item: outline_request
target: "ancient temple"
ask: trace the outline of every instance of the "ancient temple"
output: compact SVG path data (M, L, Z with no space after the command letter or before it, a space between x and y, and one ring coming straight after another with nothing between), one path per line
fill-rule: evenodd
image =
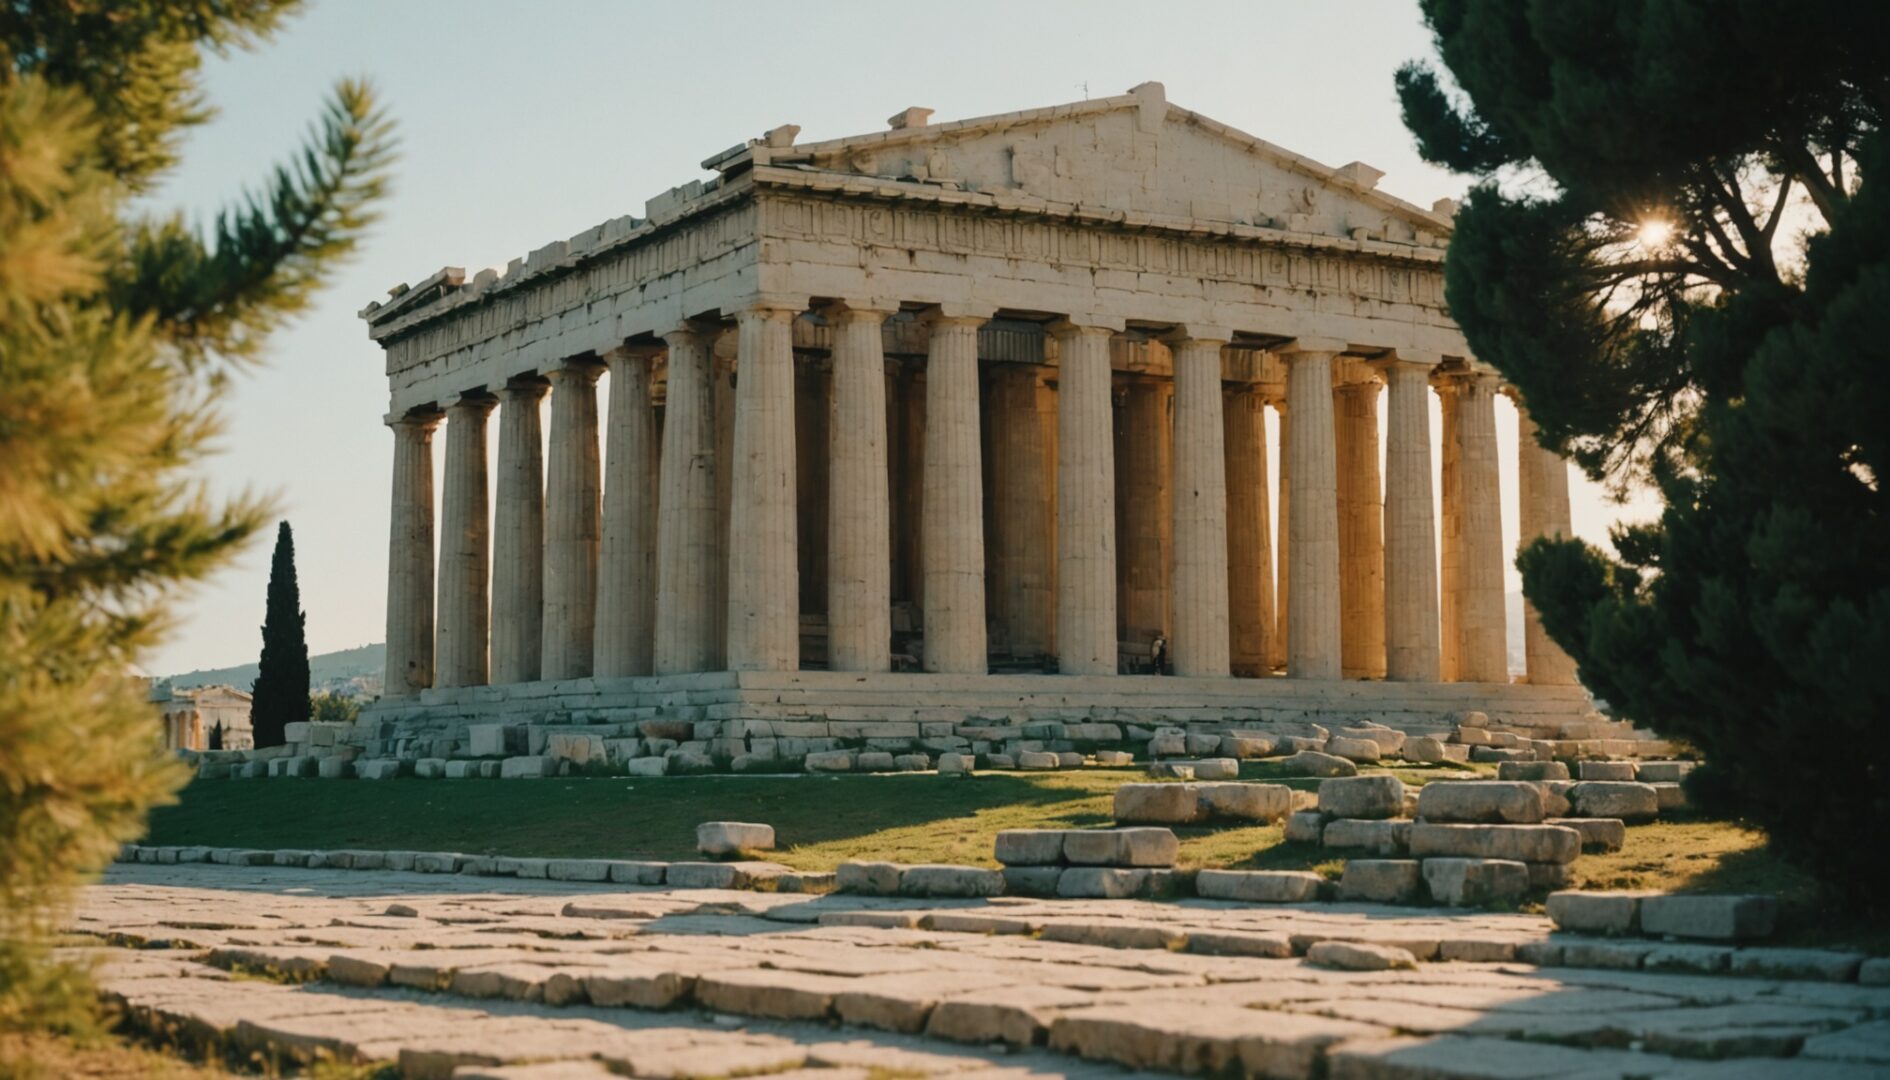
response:
M1474 707L1515 720L1577 717L1591 706L1569 663L1530 620L1527 676L1512 681L1506 655L1496 373L1472 358L1445 308L1441 268L1454 206L1417 207L1376 190L1380 172L1360 162L1332 169L1169 103L1157 83L1114 97L945 124L909 108L878 133L807 144L787 125L703 161L714 177L669 190L644 208L470 278L448 267L361 313L385 355L394 445L385 699L369 715L392 720L772 719L959 720L997 714L1075 718L1422 718ZM1524 413L1519 517L1524 538L1570 530L1566 464L1536 446ZM1441 460L1433 460L1430 394L1442 399ZM1275 412L1279 461L1269 466L1266 410ZM443 475L435 481L432 441L444 426ZM608 411L600 416L597 382L608 371ZM487 475L495 410L498 470Z

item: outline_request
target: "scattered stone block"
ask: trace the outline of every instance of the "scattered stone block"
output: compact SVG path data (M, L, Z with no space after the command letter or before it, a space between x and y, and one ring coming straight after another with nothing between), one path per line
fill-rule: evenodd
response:
M1533 751L1519 748L1503 748L1487 746L1471 746L1470 761L1481 763L1499 763L1517 761L1534 761Z
M1373 820L1340 818L1329 821L1325 826L1321 838L1322 845L1329 848L1357 849L1382 857L1399 857L1409 853L1409 833L1413 822L1402 820Z
M966 774L973 771L975 764L975 757L968 754L948 752L940 754L937 765L937 771L942 775L951 775Z
M1607 818L1548 818L1543 823L1572 828L1581 834L1583 851L1590 853L1604 853L1620 851L1624 847L1626 835L1625 823L1619 819Z
M1643 934L1715 940L1749 940L1770 936L1776 923L1778 905L1775 897L1764 895L1683 895L1650 895L1641 902L1640 923Z
M1466 825L1419 822L1412 829L1410 840L1412 854L1419 857L1448 856L1503 859L1522 862L1559 864L1571 862L1580 854L1581 836L1575 830L1558 826L1542 825Z
M1662 811L1685 809L1688 803L1684 787L1680 782L1654 782L1649 785L1655 790L1658 809Z
M1154 761L1149 764L1148 774L1153 778L1192 781L1195 777L1195 772L1192 764L1169 761Z
M1637 766L1637 779L1644 783L1680 782L1696 763L1685 761L1640 761Z
M451 760L446 762L444 773L446 779L458 779L479 778L481 762L468 760Z
M1204 756L1218 753L1221 740L1220 735L1209 733L1191 733L1185 736L1186 753L1193 756Z
M1565 817L1570 814L1572 807L1567 793L1575 784L1570 781L1543 781L1535 785L1542 794L1545 813L1545 817Z
M894 756L894 768L899 771L925 771L931 769L932 763L930 756L923 753L910 753ZM1079 754L1077 764L1081 763Z
M877 861L870 862L852 861L841 863L836 869L836 884L839 891L868 895L898 895L904 868L896 863Z
M1195 785L1183 783L1139 783L1123 785L1117 788L1113 797L1113 815L1116 823L1123 824L1186 825L1199 821L1204 815L1203 801Z
M1184 765L1192 769L1193 779L1207 781L1222 781L1239 779L1239 762L1232 758L1203 758L1190 761L1170 763L1176 765Z
M1343 970L1362 971L1409 970L1417 967L1416 957L1408 950L1392 946L1360 942L1322 941L1313 944L1307 951L1306 961L1314 964Z
M1386 774L1325 779L1319 786L1319 810L1331 818L1385 819L1398 817L1404 810L1404 785L1397 777Z
M1060 864L1062 858L1065 830L1019 829L1000 831L994 840L994 857L1001 864L1008 866L1052 866Z
M1631 782L1637 780L1635 763L1631 761L1590 761L1578 762L1578 778L1583 781L1620 781Z
M669 768L669 758L660 756L640 757L627 760L623 764L626 775L633 777L651 778L665 776Z
M351 777L354 771L353 764L347 758L337 755L319 759L318 768L318 776L323 779L343 779Z
M743 853L774 850L776 833L771 825L760 823L721 821L698 824L696 832L698 852L713 856L738 855Z
M1325 815L1316 810L1301 810L1288 815L1284 830L1284 837L1287 842L1321 844L1326 821Z
M1347 862L1338 889L1340 900L1396 903L1407 902L1414 898L1418 890L1421 876L1420 864L1417 860L1355 859Z
M1422 866L1423 875L1433 900L1453 906L1473 906L1520 899L1530 890L1529 868L1521 862L1495 859L1451 858L1424 859Z
M1281 821L1291 810L1291 789L1279 784L1227 782L1210 782L1195 785L1201 808L1208 818L1269 823Z
M500 775L502 779L544 778L556 775L555 763L550 758L543 756L516 756L504 759L502 763Z
M546 875L550 880L584 882L604 882L610 879L610 861L599 859L553 859L546 862Z
M1306 751L1322 752L1326 739L1322 736L1298 736L1288 735L1280 737L1276 747L1280 752L1291 755Z
M1172 867L1179 855L1179 843L1173 832L1167 828L1133 827L1102 830L1070 830L1063 833L1063 859L1073 865L1128 867Z
M1452 743L1445 743L1443 750L1443 761L1450 763L1467 763L1470 758L1471 747Z
M1572 865L1567 863L1547 863L1531 862L1526 864L1529 872L1531 890L1541 892L1569 889L1575 881Z
M1419 789L1416 815L1424 821L1451 823L1534 824L1544 820L1543 791L1532 783L1503 781L1440 781L1432 782Z
M1262 758L1273 753L1276 745L1275 740L1266 736L1235 732L1222 735L1219 740L1218 756L1243 760Z
M1379 761L1382 755L1380 745L1375 741L1368 739L1351 738L1335 735L1327 740L1325 747L1325 753L1352 761L1370 763Z
M1037 897L1052 897L1057 895L1058 884L1064 869L1058 866L1005 866L1001 871L1005 884L1005 891L1007 895Z
M607 759L607 752L601 736L589 733L563 732L548 733L543 755L555 761L570 761L574 766L583 767L593 762L602 763Z
M1626 822L1652 821L1659 814L1658 794L1651 784L1634 782L1583 781L1569 788L1568 795L1573 812L1567 816L1618 818Z
M1558 928L1574 932L1615 935L1631 933L1638 929L1641 903L1647 897L1655 894L1643 891L1560 891L1548 895L1546 906L1548 916Z
M1441 763L1448 760L1447 744L1440 738L1432 736L1417 736L1407 739L1402 748L1402 755L1406 760L1421 763Z
M1148 887L1151 872L1146 869L1093 866L1075 866L1062 871L1057 882L1055 895L1064 898L1124 899L1142 895Z
M804 768L809 772L831 773L852 771L854 766L854 753L848 750L833 750L808 753L804 759Z
M1017 755L1017 764L1020 769L1029 770L1053 770L1061 767L1061 762L1058 754L1049 752L1023 751Z
M1168 756L1180 756L1188 753L1185 733L1171 732L1157 732L1150 740L1148 746L1149 755L1157 757Z
M1191 931L1188 936L1187 947L1193 953L1218 956L1258 957L1276 959L1290 958L1294 953L1290 937L1283 933L1230 931L1226 932L1211 932Z
M1306 902L1316 900L1323 880L1318 874L1301 871L1238 871L1209 869L1199 871L1195 877L1196 893L1204 898L1255 903L1285 903Z
M835 892L838 887L837 874L830 872L789 871L775 878L777 891L784 893L819 895Z
M1498 765L1498 780L1507 781L1559 781L1568 780L1570 776L1567 765L1561 762L1550 760L1537 760L1535 761L1504 761Z
M502 723L470 724L468 728L468 753L475 757L503 758L525 749L522 728Z
M901 876L900 893L907 896L939 898L980 898L1000 895L1004 890L1004 879L999 871L969 866L921 864L907 867Z
M1094 753L1093 758L1096 765L1102 767L1124 767L1132 765L1135 757L1129 752L1117 750L1099 750Z
M854 759L853 766L856 771L867 772L887 772L894 771L896 767L894 757L889 751L859 751Z
M367 759L355 763L355 771L358 778L366 780L375 780L394 779L401 774L403 762L396 759Z

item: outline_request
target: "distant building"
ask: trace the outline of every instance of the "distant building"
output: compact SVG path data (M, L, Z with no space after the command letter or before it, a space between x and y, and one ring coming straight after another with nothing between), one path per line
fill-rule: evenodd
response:
M205 750L211 748L211 732L221 724L220 749L250 749L255 745L250 715L252 699L250 694L227 685L216 685L176 690L167 681L153 685L150 699L160 715L166 750Z

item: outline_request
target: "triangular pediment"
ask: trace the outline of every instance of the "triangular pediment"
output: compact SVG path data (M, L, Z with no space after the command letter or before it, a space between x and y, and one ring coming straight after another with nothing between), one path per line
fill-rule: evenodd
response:
M1009 192L1092 209L1424 246L1441 246L1450 229L1449 218L1374 190L1379 172L1359 163L1333 169L1166 102L1159 84L1148 83L1123 96L959 122L914 127L796 147L775 155L821 171L906 181L976 192Z

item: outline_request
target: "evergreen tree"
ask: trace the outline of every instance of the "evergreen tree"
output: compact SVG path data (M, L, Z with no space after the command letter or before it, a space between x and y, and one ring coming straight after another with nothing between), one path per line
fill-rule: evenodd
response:
M159 750L160 734L133 666L163 635L181 587L221 567L267 519L269 507L251 498L218 505L189 476L220 426L214 403L231 366L259 359L270 331L298 312L362 235L384 186L392 136L366 85L340 83L301 155L199 233L176 214L152 214L132 201L155 188L189 128L211 116L197 84L202 50L252 46L273 32L295 5L274 0L19 0L0 6L0 562L0 1026L85 1023L97 1001L80 972L52 962L49 944L78 883L104 866L119 844L142 833L147 808L169 798L185 777Z
M223 750L223 726L219 720L213 726L208 736L207 750Z
M285 741L285 724L310 720L310 670L305 634L305 615L300 606L292 532L288 521L280 522L267 590L258 678L253 682L251 716L256 747L281 746Z
M1406 122L1428 159L1482 178L1459 214L1446 265L1447 299L1473 350L1520 387L1548 445L1610 483L1652 482L1664 498L1659 522L1615 530L1613 557L1573 541L1534 543L1519 556L1525 588L1549 632L1578 662L1584 683L1636 721L1700 747L1708 763L1689 782L1696 802L1765 827L1775 848L1878 919L1887 913L1878 841L1890 824L1890 748L1875 730L1890 709L1890 521L1880 480L1890 463L1890 380L1890 134L1890 8L1829 0L1777 5L1705 0L1620 0L1582 4L1520 4L1505 0L1422 0L1454 90L1431 68L1409 64L1397 77Z

